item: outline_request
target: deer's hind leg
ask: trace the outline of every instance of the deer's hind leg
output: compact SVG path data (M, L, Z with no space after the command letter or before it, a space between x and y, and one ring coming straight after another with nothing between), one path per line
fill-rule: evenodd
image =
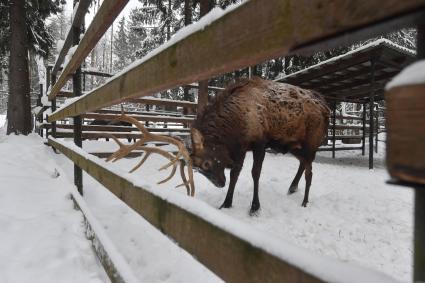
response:
M307 206L312 179L313 174L312 171L312 163L315 158L315 151L311 151L304 148L295 150L290 152L300 161L299 169L289 189L288 193L292 193L295 192L303 172L305 171L305 178L306 182L304 198L302 204L303 208Z
M288 194L291 194L297 191L298 189L298 185L301 177L304 172L305 168L305 167L302 161L300 159L299 163L299 167L297 172L292 182L288 191Z

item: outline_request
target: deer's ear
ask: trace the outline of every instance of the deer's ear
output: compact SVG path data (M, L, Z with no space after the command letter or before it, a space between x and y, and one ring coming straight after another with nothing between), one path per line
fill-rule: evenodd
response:
M191 134L193 150L195 152L199 152L203 150L204 144L204 138L200 131L195 128L192 128L191 130Z

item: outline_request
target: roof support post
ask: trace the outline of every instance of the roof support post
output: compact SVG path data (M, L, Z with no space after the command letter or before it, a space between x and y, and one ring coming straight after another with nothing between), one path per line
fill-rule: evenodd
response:
M377 104L376 108L375 119L375 153L378 153L378 143L379 127L379 108Z
M425 227L424 223L425 215L425 188L417 188L415 191L415 215L414 246L414 281L425 281ZM425 59L425 23L418 25L417 32L417 59Z
M371 62L370 81L370 88L371 90L369 98L369 151L369 169L373 169L373 159L374 151L373 147L374 121L374 98L375 92L374 88L375 80L375 58L373 55L370 61Z
M78 147L82 147L82 116L75 116L73 118L74 130L73 128L74 134L74 142ZM73 92L75 97L82 96L82 81L81 64L76 70L72 77L73 85ZM83 176L82 169L74 163L74 183L80 195L83 195ZM73 26L73 45L78 45L80 40L81 26ZM75 0L74 1L74 5L76 4ZM84 20L82 25L84 25ZM56 98L52 99L55 100Z
M56 137L56 121L55 121L51 123L51 135L54 137ZM56 111L56 98L55 98L51 100L51 112L54 113L52 112ZM51 83L53 86L56 82L56 74L51 73Z
M37 127L35 128L38 130L38 134L42 137L43 135L42 130L43 132L43 129L41 125L43 118L43 114L41 110L40 112L36 114L36 121L40 123L41 124ZM40 89L39 95L37 101L37 106L42 107L41 99L43 94L43 84L40 83L39 86L39 91Z

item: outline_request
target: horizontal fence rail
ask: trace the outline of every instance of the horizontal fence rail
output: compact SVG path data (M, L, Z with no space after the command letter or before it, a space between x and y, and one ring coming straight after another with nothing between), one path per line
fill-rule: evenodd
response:
M176 42L170 41L160 50L150 54L137 65L112 78L105 84L49 116L49 122L78 115L117 103L123 100L147 95L205 79L233 70L251 65L286 54L292 49L334 36L341 36L342 32L360 30L367 25L376 24L388 19L408 13L414 13L425 8L425 0L406 1L390 0L383 2L378 0L362 1L348 1L312 0L308 1L290 0L251 0L230 12L203 28L202 23L198 23L199 30ZM90 26L79 47L64 71L74 69L82 62L84 53L78 49L91 50L95 43L84 39L89 38ZM48 98L53 98L64 84L63 79L60 84L56 84ZM97 14L91 25L99 25L104 23Z
M77 5L76 10L73 17L71 26L66 36L65 40L56 60L56 61L52 70L52 74L56 75L56 74L61 68L62 63L63 63L66 56L72 45L73 39L73 31L72 27L77 27L77 28L81 27L81 26L84 21L85 16L88 11L91 1L92 0L80 0Z
M83 61L106 31L128 2L128 0L104 0L98 11L95 15L92 22L80 42L72 57L64 68L60 76L48 95L49 100L53 100L66 83L72 73L81 65ZM87 0L80 0L84 2L91 2Z
M49 137L48 143L61 152L144 218L163 233L167 235L207 267L227 282L340 282L352 282L352 278L347 278L347 274L355 275L357 282L396 282L392 279L381 273L357 267L322 257L317 257L302 250L276 240L256 231L251 227L232 219L203 203L187 196L178 194L169 195L165 192L144 189L124 177L114 169L108 169L103 161L94 156L89 155L80 148ZM265 242L269 248L264 248Z
M166 116L154 115L136 115L132 114L134 115L127 115L134 118L140 121L161 122L165 122L186 123L191 123L194 119L195 118ZM87 113L82 115L81 116L81 117L86 118L104 120L115 120L118 116L115 114L92 113Z

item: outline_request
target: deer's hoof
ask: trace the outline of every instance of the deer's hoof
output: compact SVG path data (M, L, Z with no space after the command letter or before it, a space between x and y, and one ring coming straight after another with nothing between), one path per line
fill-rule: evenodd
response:
M298 186L291 186L288 191L288 195L295 193L297 190L298 192Z
M227 202L225 201L220 207L219 209L226 208L231 208L232 207L232 203L231 202Z
M308 202L309 201L305 200L303 201L301 206L303 207L307 207Z
M249 213L250 216L258 216L260 207L260 204L258 203L253 203L251 206Z

